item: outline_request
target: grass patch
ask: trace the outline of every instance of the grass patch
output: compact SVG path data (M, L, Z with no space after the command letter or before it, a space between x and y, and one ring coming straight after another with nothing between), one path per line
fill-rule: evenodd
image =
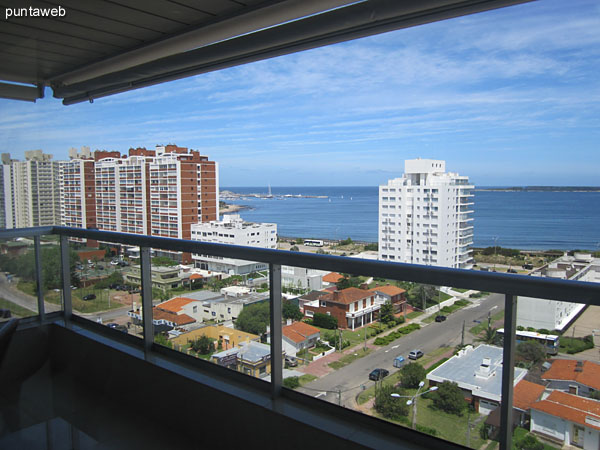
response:
M365 342L365 331L367 334L367 339L374 337L376 333L367 326L353 331L351 330L342 330L342 341L350 341L350 347L360 344ZM324 328L317 327L320 331L322 337L327 333L333 333L331 332L339 333L339 330L331 330Z
M470 289L458 288L452 288L453 291L463 293L467 292Z
M318 379L318 377L314 375L310 374L304 374L298 378L299 380L300 386L304 386L304 385L309 383L317 379Z
M417 416L417 424L433 428L437 431L437 437L466 446L467 425L469 418L466 412L459 416L430 408L432 401L421 397L418 401ZM470 440L470 448L480 448L484 443L479 434L478 427L471 425ZM471 412L470 417L471 424L481 415L477 413ZM412 409L409 414L412 414Z
M514 432L513 434L512 445L511 449L514 450L518 450L516 446L515 447L516 442L522 439L528 434L529 434L529 431L521 427L517 427ZM542 441L540 441L544 446L544 450L554 450L561 447L556 447L546 443Z
M488 292L483 291L479 292L473 293L468 297L473 298L479 298L487 296L491 293Z
M6 309L10 310L13 316L20 317L28 317L33 315L37 315L37 312L23 307L17 304L3 298L0 298L0 309Z
M412 312L407 314L406 317L408 319L413 319L418 317L424 314L422 311L414 311Z
M374 384L368 388L367 388L360 393L357 398L357 404L363 404L375 397L375 384ZM387 377L382 380L382 385L397 385L400 381L400 372L398 369ZM389 420L388 418L384 420Z
M419 324L409 324L409 325L401 327L394 331L393 331L385 336L376 338L374 342L375 345L387 345L397 339L401 338L401 337L421 328Z
M594 347L593 338L591 335L589 335L582 338L573 338L561 336L559 342L559 351L563 353L573 354L576 353L593 348Z
M470 333L477 336L478 335L486 328L487 328L487 320L483 320L481 323L469 329ZM504 310L501 310L491 316L491 323L493 324L494 322L504 318Z
M347 354L343 356L337 361L332 362L328 364L332 369L337 370L350 364L356 360L365 356L372 352L372 349L368 348L366 350L362 349L359 349L352 353Z

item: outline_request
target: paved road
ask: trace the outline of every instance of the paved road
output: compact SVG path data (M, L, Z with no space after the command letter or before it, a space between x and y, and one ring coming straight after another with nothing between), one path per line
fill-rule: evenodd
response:
M474 320L486 321L489 310L492 314L504 308L504 296L497 294L492 294L484 300L478 300L473 304L450 315L446 321L441 323L422 324L423 328L403 337L344 367L308 384L298 391L335 403L339 402L338 390L342 391L341 404L350 407L354 402L356 395L362 391L361 385L370 386L375 382L368 380L368 375L375 367L387 368L391 373L399 369L393 368L393 359L400 354L407 358L408 352L417 348L427 353L443 346L452 347L460 344L463 321L465 321L465 343L472 342L473 337L468 333L468 329L475 325Z
M16 283L8 283L6 276L2 273L0 276L0 297L5 299L30 310L37 314L38 309L37 302L37 298L19 291L16 287ZM62 306L51 303L45 302L45 312L52 312L60 310Z

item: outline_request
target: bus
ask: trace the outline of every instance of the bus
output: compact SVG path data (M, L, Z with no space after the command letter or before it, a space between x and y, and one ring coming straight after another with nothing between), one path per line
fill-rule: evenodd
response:
M324 243L323 244L323 240L307 239L304 240L304 245L309 246L323 247Z
M558 354L559 344L559 336L555 335L547 334L541 334L536 332L526 331L522 331L516 330L516 343L526 342L531 341L539 342L545 349L547 354L554 355ZM504 337L504 330L505 329L501 328L497 331L500 336Z

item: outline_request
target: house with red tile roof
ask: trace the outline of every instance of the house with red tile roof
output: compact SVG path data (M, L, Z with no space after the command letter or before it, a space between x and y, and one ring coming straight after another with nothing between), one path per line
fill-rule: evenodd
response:
M196 299L184 297L176 297L156 305L156 310L178 315L184 314L192 317L195 321L202 322L201 307L202 309L202 302Z
M585 450L598 450L600 446L600 401L585 398L556 390L551 393L548 397L531 405L531 432L562 445L570 445L579 447Z
M196 322L196 319L185 314L177 314L173 312L162 310L154 307L152 311L153 316L154 334L172 330L174 328L192 324ZM142 309L140 308L128 312L128 316L132 318L135 325L143 325L142 313Z
M390 301L393 306L394 312L396 314L405 312L406 302L406 292L404 289L388 284L389 285L378 286L368 289L376 294L375 301L378 303L383 304Z
M349 328L354 329L371 323L377 319L381 305L375 302L375 293L371 291L351 287L346 289L328 292L318 299L304 304L304 312L306 317L311 318L317 313L327 314L336 317L339 328Z
M343 279L343 276L340 274L335 272L331 272L323 276L323 279L322 279L324 286L329 287L336 284L339 280Z
M594 363L590 361L581 361L561 359L554 359L550 368L543 374L541 378L548 383L547 388L571 393L572 394L588 397L592 391L600 390L600 364Z
M320 337L320 329L303 322L294 322L282 327L283 340L284 344L284 349L287 355L295 356L297 352L303 349L314 347Z

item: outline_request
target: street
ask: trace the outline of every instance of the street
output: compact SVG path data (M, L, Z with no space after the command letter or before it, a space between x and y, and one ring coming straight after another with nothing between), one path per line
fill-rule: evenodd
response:
M375 383L367 378L369 374L374 368L383 368L389 370L390 374L398 370L392 366L395 356L402 355L408 360L408 352L414 349L421 349L425 354L443 346L450 348L460 344L461 339L463 320L465 324L465 343L472 343L473 337L468 333L468 329L476 325L475 320L483 321L487 320L488 312L495 313L503 309L504 305L504 296L500 294L492 294L484 300L478 299L470 305L449 315L445 322L439 323L422 324L423 328L407 335L342 368L312 382L297 390L301 392L335 403L341 402L342 406L353 407L354 399L362 390L362 385L368 387ZM341 390L341 398L337 392ZM358 352L363 347L357 347Z
M0 273L0 297L12 302L22 307L30 310L37 314L38 309L37 298L24 293L20 291L16 288L16 282L12 283L9 283L4 273ZM60 310L62 306L51 303L45 302L45 312L52 312Z

